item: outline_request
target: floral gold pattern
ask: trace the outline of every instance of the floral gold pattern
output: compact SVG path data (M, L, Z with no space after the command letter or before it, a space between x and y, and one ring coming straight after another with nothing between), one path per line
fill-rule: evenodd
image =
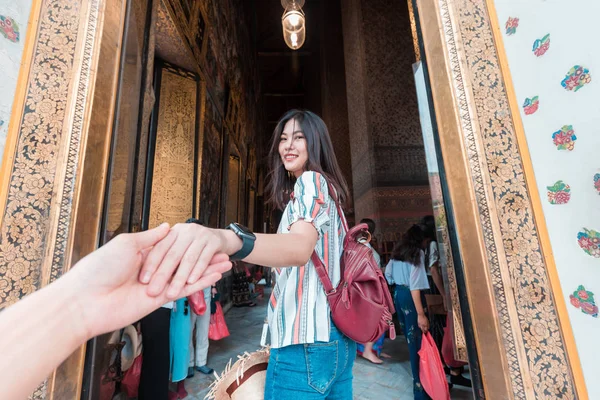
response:
M541 399L572 399L576 397L572 378L569 372L567 356L553 299L548 290L550 284L541 250L531 202L526 185L513 122L496 48L490 19L485 2L478 0L460 0L452 5L453 16L449 16L447 0L440 0L446 40L465 139L487 252L496 305L515 399L523 399L532 396ZM515 301L512 315L508 310L506 290L511 290ZM508 266L510 281L501 274L500 257L506 258L501 262ZM533 387L524 388L524 374L533 382ZM491 184L491 192L487 191L483 178L484 173ZM457 49L456 40L461 40L462 50ZM499 242L504 248L501 253L496 247ZM454 36L455 28L460 37ZM474 111L477 117L470 115Z
M19 134L3 222L0 232L0 275L4 278L0 283L0 308L8 306L39 288L42 259L48 237L51 200L53 196L58 153L62 137L70 78L72 74L75 49L79 28L80 3L55 0L43 2L39 31ZM62 265L54 265L55 271L62 270Z

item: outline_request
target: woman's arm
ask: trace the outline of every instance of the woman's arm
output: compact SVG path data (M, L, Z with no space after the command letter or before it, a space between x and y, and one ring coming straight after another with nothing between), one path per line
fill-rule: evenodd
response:
M240 250L242 246L242 242L236 234L229 230L208 228L197 224L178 224L173 227L167 238L159 243L150 253L141 275L142 282L152 281L148 287L149 295L155 296L162 292L165 286L169 284L167 295L173 300L184 285L193 283L204 273L209 261L215 254L220 252L231 255ZM318 237L317 231L312 224L303 220L299 220L291 226L290 233L282 234L257 234L254 249L244 261L264 266L279 267L301 266L305 265L314 250ZM163 260L162 254L166 254Z
M395 283L392 273L393 264L393 260L390 260L385 268L385 276L387 281L389 285L394 285Z
M280 267L303 266L308 262L314 250L318 238L318 234L314 226L310 223L300 220L295 223L291 226L290 233L282 234L256 234L256 239L253 251L243 260L252 264L274 267ZM241 240L231 230L219 230L219 234L223 235L223 240L226 248L224 252L230 255L238 251L241 247Z
M418 317L418 324L419 328L423 331L423 333L427 332L429 328L429 322L426 315L422 304L421 295L421 290L411 290L411 295L417 311Z

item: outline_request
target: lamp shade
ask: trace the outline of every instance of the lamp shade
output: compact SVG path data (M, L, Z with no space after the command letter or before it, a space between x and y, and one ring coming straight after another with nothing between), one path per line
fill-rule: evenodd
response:
M297 50L304 44L306 36L305 17L302 9L293 8L291 9L286 9L282 17L282 25L284 40L287 46L293 50Z

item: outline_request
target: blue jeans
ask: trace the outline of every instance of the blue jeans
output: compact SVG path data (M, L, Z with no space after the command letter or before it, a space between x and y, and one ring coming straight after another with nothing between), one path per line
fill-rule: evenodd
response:
M430 399L420 383L419 370L419 365L420 361L418 353L421 347L422 337L422 332L418 325L418 316L410 290L407 286L401 285L396 285L394 303L401 328L406 338L409 351L410 362L413 378L413 392L415 400L426 400Z
M293 345L271 350L267 372L264 400L284 399L289 400L315 400L319 399L338 400L349 400L353 399L352 390L352 370L356 354L356 343L344 335L331 322L330 341L307 344Z

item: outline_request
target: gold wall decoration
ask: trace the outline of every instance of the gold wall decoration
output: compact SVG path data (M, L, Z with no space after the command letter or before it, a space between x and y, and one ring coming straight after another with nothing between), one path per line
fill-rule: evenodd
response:
M166 67L162 69L160 85L160 96L158 100L158 109L156 135L149 221L149 228L157 226L164 222L172 224L184 222L194 214L193 198L194 192L194 167L198 83L195 75L183 73L177 69Z
M229 159L227 187L227 198L226 219L225 224L227 225L233 222L239 222L241 187L240 189L241 171L240 157L230 154Z
M442 153L446 167L464 265L473 321L484 385L489 397L524 399L575 399L577 395L543 255L541 251L538 230L533 217L532 203L524 177L523 162L517 144L514 123L500 66L486 2L480 0L436 1L418 0L426 52L432 79L432 91L441 134Z
M20 123L20 129L17 140L16 155L12 167L7 199L0 234L0 309L10 305L24 296L40 288L44 250L49 234L51 200L55 192L54 184L57 173L57 161L63 136L68 134L63 129L69 89L73 72L76 41L81 33L77 31L81 11L79 3L55 1L42 5L41 15L45 16L40 22L36 51L33 58L25 105ZM64 34L60 51L45 52L44 49L53 49L53 39ZM55 275L62 266L58 265L52 270Z

